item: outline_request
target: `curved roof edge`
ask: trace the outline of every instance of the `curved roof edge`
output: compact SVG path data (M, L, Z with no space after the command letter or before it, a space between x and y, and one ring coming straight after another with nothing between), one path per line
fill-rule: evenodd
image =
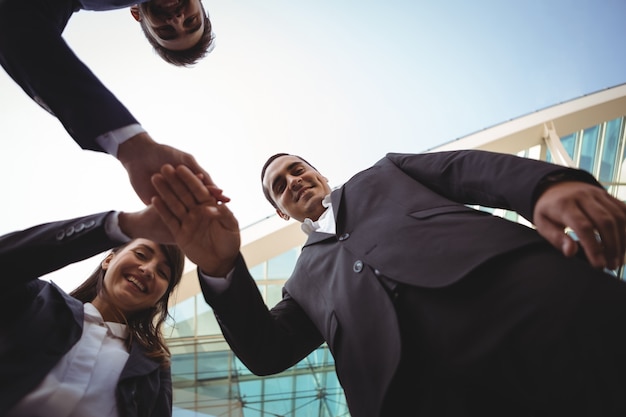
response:
M540 144L545 134L545 125L553 124L558 135L562 137L583 129L626 115L626 83L609 88L577 98L522 116L427 150L427 152L466 149L481 149L509 153L515 153L534 146Z

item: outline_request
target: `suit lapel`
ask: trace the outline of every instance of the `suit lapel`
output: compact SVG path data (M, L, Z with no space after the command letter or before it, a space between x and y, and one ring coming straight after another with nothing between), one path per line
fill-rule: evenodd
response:
M160 366L159 364L145 355L145 351L137 341L133 341L130 349L129 356L121 375L120 380L144 375L148 374Z
M336 234L332 234L316 232L309 233L309 235L307 240L304 245L304 247L315 244L328 239L336 239ZM340 223L337 223L340 203L343 193L343 187L331 192L331 198L332 208L335 220L337 225ZM339 230L336 226L337 232Z

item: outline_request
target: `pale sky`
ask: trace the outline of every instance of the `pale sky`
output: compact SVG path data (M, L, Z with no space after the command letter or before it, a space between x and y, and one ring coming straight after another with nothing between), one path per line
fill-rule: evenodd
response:
M320 0L306 3L283 0L204 0L217 36L215 49L204 61L190 69L170 67L152 52L128 10L109 12L80 12L71 19L64 36L76 53L121 100L156 140L192 153L232 199L230 205L243 227L274 213L260 191L259 170L267 157L277 152L298 153L310 161L336 186L389 152L420 152L485 128L558 103L626 82L626 57L624 53L626 0L498 0L467 2L458 0L422 1ZM33 103L4 72L0 70L0 171L3 201L0 234L38 224L113 209L130 211L142 208L120 164L109 155L80 150L57 120ZM69 291L95 267L101 255L51 276Z

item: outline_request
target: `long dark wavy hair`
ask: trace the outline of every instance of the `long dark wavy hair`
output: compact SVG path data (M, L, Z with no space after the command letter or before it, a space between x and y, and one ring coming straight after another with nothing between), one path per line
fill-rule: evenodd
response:
M129 349L133 341L137 341L146 351L146 355L159 363L162 367L167 368L170 364L170 352L165 342L162 331L162 325L169 316L168 305L170 295L176 286L180 283L184 267L184 255L178 246L159 244L160 249L164 255L171 270L168 287L164 295L154 307L134 313L130 317L118 312L124 319L129 329L130 336L126 342ZM93 301L98 294L107 298L107 291L103 284L106 270L102 268L102 262L94 272L78 287L69 294L84 303ZM132 241L111 250L110 254L115 254L129 245Z

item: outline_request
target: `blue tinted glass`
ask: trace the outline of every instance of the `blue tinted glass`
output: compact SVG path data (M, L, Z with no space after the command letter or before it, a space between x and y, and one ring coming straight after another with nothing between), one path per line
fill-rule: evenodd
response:
M268 285L267 287L266 298L266 302L269 307L271 307L277 304L282 298L282 285Z
M195 298L192 297L179 303L169 309L169 312L172 318L168 319L167 324L169 326L164 327L163 331L166 337L180 337L193 336L194 334L195 321L196 317L195 304Z
M216 352L198 352L197 356L198 360L197 366L198 380L209 380L219 378L226 378L229 374L229 358L230 352L226 351L218 351Z
M251 268L249 268L249 271L252 277L256 280L261 280L265 279L265 269L266 263L264 262Z
M298 251L295 249L293 249L278 256L269 260L268 259L267 278L270 279L278 279L285 280L290 277L295 265L298 255Z
M261 398L262 389L262 385L263 381L260 379L255 380L239 381L239 391L243 402L255 406L253 408L260 409L259 405Z
M565 150L570 157L570 158L574 159L574 155L576 142L576 134L571 134L560 138L560 139L563 146ZM548 148L546 156L546 161L550 162L554 162L553 158L549 149Z
M595 157L597 152L598 138L599 126L598 125L584 130L583 135L581 142L581 149L579 167L580 168L589 172L593 173Z
M171 359L171 366L172 378L174 382L182 380L195 380L195 355L191 353L187 354L181 354L173 355Z
M574 157L575 148L576 140L576 134L571 134L562 138L561 137L561 142L568 155L573 159Z
M621 118L618 118L606 123L606 127L604 136L600 170L599 173L599 180L602 182L613 182L616 169L616 163L619 140L619 135L621 128Z

